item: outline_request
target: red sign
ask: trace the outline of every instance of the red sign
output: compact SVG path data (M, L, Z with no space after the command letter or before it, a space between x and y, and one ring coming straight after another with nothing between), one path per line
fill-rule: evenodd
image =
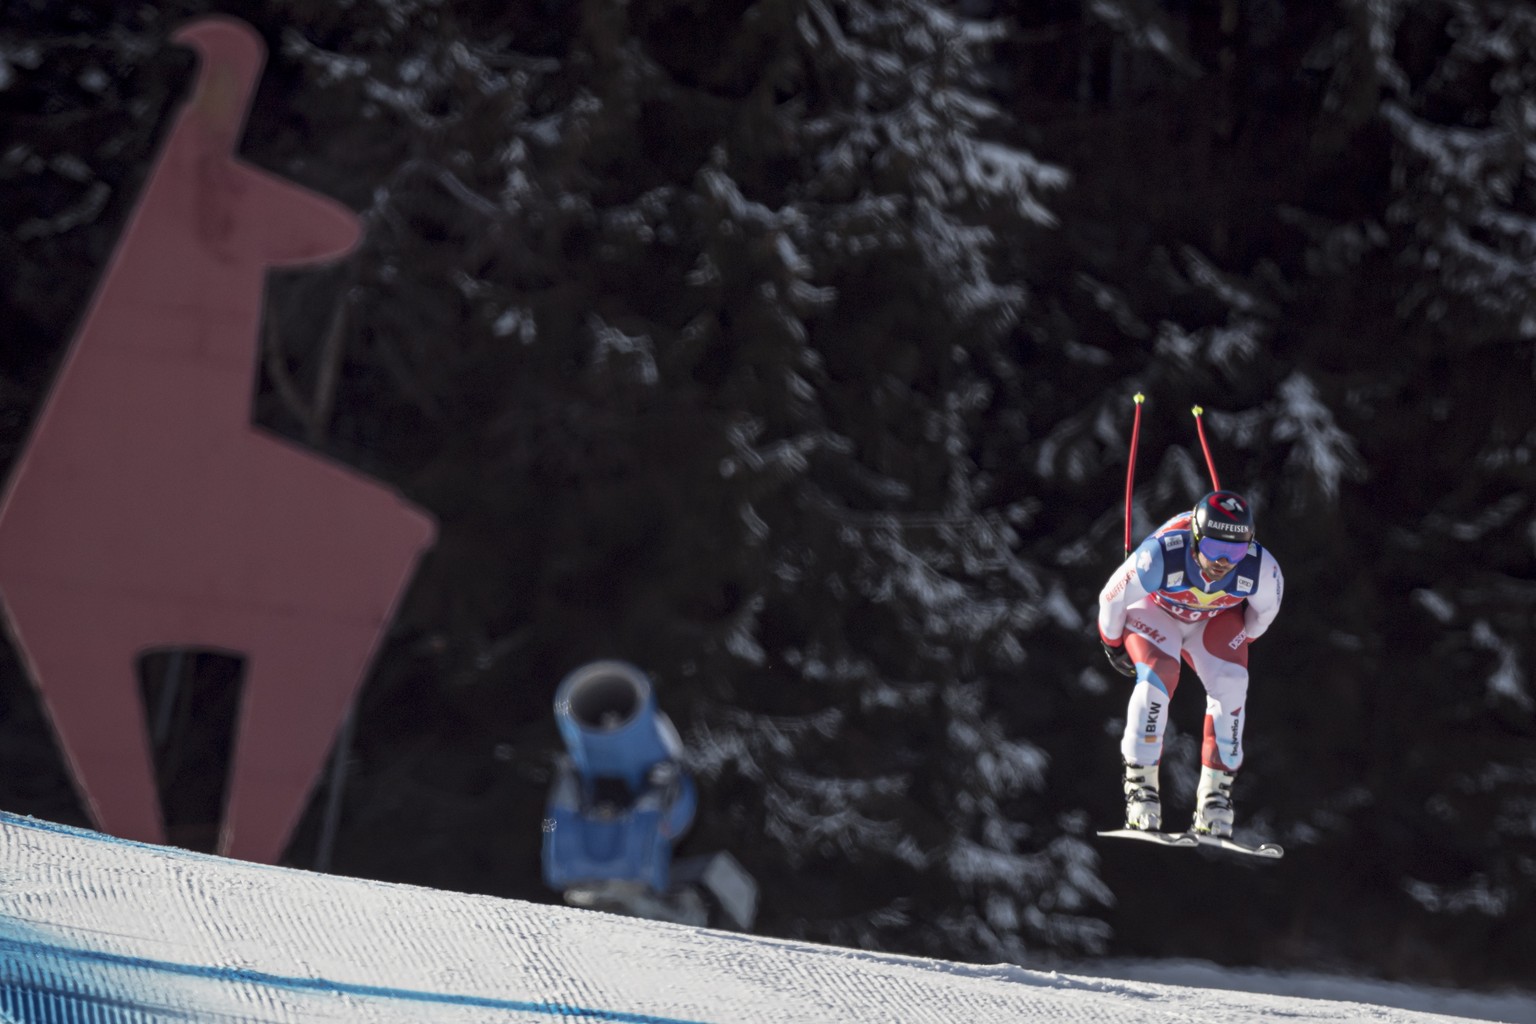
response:
M204 648L243 655L246 667L219 851L241 858L274 863L280 856L419 558L434 540L434 522L391 490L338 464L252 428L250 418L267 268L328 261L348 254L360 237L359 219L341 205L241 161L234 155L265 54L259 35L240 22L215 17L197 21L174 35L202 58L196 88L172 127L8 486L0 517L0 585L11 626L90 811L101 830L129 838L163 842L163 828L135 666L142 651L170 647Z

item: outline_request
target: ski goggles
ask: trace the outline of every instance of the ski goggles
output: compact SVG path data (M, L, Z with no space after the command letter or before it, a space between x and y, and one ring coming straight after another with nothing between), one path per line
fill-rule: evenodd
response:
M1243 541L1227 541L1203 536L1198 543L1198 551L1208 559L1213 561L1224 559L1231 563L1235 563L1242 559L1248 552L1249 542Z

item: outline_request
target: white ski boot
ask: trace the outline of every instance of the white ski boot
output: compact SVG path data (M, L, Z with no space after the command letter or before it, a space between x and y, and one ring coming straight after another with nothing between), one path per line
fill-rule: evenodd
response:
M1126 801L1126 828L1145 831L1160 831L1162 826L1161 806L1158 788L1158 765L1143 766L1126 762L1123 784Z
M1235 774L1203 765L1196 796L1196 808L1191 832L1225 838L1231 838L1234 816L1231 794Z

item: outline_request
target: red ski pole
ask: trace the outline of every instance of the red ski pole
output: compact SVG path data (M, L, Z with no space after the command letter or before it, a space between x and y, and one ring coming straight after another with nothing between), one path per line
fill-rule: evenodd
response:
M1192 410L1196 421L1197 431L1210 474L1214 490L1221 490L1219 481L1203 427L1203 422L1202 418L1203 408L1196 404Z
M1139 431L1139 427L1144 397L1140 392L1134 396L1135 410L1130 446L1125 494L1126 511L1125 516L1124 549L1127 558L1131 549L1132 513L1132 496Z

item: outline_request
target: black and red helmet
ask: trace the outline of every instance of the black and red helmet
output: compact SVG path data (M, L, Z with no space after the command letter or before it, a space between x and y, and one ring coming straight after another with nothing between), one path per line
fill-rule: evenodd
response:
M1254 539L1255 531L1254 519L1251 506L1243 496L1231 491L1217 490L1203 496L1193 509L1190 530L1196 545L1203 539L1249 543Z

